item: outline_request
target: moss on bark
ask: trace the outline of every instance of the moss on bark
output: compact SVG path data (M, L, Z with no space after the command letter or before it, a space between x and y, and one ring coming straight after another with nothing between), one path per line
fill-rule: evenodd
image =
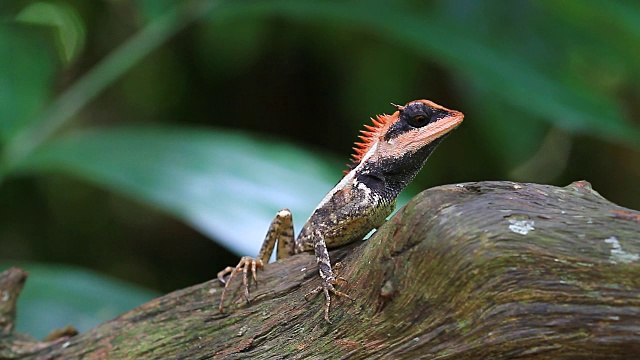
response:
M543 185L502 182L481 182L437 187L421 193L395 215L368 240L331 252L332 261L340 263L338 274L349 280L339 288L357 299L353 302L334 297L330 325L323 320L321 297L307 302L302 298L318 281L313 254L303 254L269 265L259 274L259 287L252 290L252 303L233 303L225 314L216 313L221 288L215 280L165 295L85 333L44 343L33 341L27 347L29 356L47 358L193 358L401 358L565 358L588 357L624 358L640 354L640 213L614 205L592 190L587 182L576 182L564 188ZM0 343L0 358L24 358L25 346L20 347L21 354L12 351L19 336L4 324L5 331Z

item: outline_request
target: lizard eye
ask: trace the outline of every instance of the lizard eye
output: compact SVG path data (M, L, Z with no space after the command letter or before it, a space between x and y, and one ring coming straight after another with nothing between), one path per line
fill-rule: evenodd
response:
M428 124L429 123L429 119L426 115L422 114L418 114L413 116L408 119L408 122L411 126L416 127L422 127Z

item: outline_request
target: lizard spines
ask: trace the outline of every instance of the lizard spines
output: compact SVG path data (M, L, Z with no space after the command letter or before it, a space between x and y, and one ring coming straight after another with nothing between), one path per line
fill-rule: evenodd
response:
M370 118L373 124L374 125L364 124L365 130L360 131L361 135L357 137L361 140L355 142L353 148L354 152L351 156L351 164L348 164L348 169L344 171L345 174L358 165L366 153L370 150L374 143L380 139L386 132L389 127L397 118L397 112L392 115L383 114Z

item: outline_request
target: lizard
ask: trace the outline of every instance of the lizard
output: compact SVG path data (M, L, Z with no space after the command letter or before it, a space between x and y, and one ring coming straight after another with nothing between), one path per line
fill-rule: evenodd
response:
M249 303L249 289L251 280L257 284L257 271L268 262L277 243L276 261L305 252L315 252L320 279L320 284L304 296L305 301L323 291L325 297L324 319L331 324L329 314L332 294L354 300L351 296L336 289L334 285L346 280L335 275L331 266L328 249L352 243L363 238L366 234L382 225L395 208L398 195L416 175L439 143L462 122L464 116L461 112L448 109L428 100L415 100L402 106L393 104L397 110L390 115L384 114L371 118L373 125L366 125L354 147L355 152L344 176L317 206L295 239L291 212L286 208L278 211L268 230L257 258L244 256L235 267L228 266L217 274L218 279L224 286L218 310L224 312L224 299L235 274L243 273L244 298Z

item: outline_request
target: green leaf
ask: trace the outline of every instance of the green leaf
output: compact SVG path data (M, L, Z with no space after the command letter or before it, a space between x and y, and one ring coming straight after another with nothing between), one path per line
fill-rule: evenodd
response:
M342 176L339 162L330 161L320 155L288 145L232 132L174 128L120 128L122 129L85 131L62 138L44 147L25 160L17 170L24 172L59 171L74 175L156 206L182 219L204 233L218 239L227 247L241 254L252 254L256 252L276 211L287 206L293 211L296 228L300 229L316 205Z
M192 0L183 2L166 11L145 27L137 34L124 43L62 94L26 128L21 128L19 133L11 138L4 150L4 168L0 168L3 172L10 172L11 167L20 163L23 159L49 139L64 126L68 124L80 110L85 105L139 61L178 31L191 22L208 13L218 3L207 1ZM2 91L10 92L12 87L0 85L0 95L3 95ZM8 101L0 104L0 110L12 104ZM31 70L32 65L28 65L25 69ZM0 171L0 177L5 175ZM10 97L9 100L17 100Z
M175 10L176 3L172 0L136 0L135 2L137 5L140 12L145 18L148 21L152 21L166 14Z
M36 338L41 339L49 334L51 330L62 328L68 325L72 325L81 332L88 330L160 295L152 291L81 268L48 264L28 263L15 264L8 261L1 261L0 267L2 271L12 266L19 266L29 272L29 277L18 301L17 325L16 330L22 333L27 333Z
M74 8L65 4L56 4L44 2L36 2L26 7L16 16L16 20L26 23L51 26L56 30L57 36L56 42L59 48L62 60L66 63L71 63L83 48L85 39L85 29L80 18Z
M413 10L396 5L373 6L367 2L305 1L260 1L227 3L211 15L211 21L229 21L235 18L278 16L309 23L316 22L324 24L332 22L351 27L355 30L363 30L380 38L412 50L428 59L432 59L464 76L470 81L481 84L491 92L503 98L513 106L572 132L587 132L597 137L622 142L640 147L640 129L631 125L624 117L619 105L611 98L605 97L591 89L577 88L538 68L529 60L475 33L449 16L434 12L428 7Z
M48 29L21 25L11 25L1 24L0 29L0 46L3 50L0 54L0 138L3 142L13 137L18 130L31 122L47 100L53 83L53 76L55 60L55 53L47 40Z

